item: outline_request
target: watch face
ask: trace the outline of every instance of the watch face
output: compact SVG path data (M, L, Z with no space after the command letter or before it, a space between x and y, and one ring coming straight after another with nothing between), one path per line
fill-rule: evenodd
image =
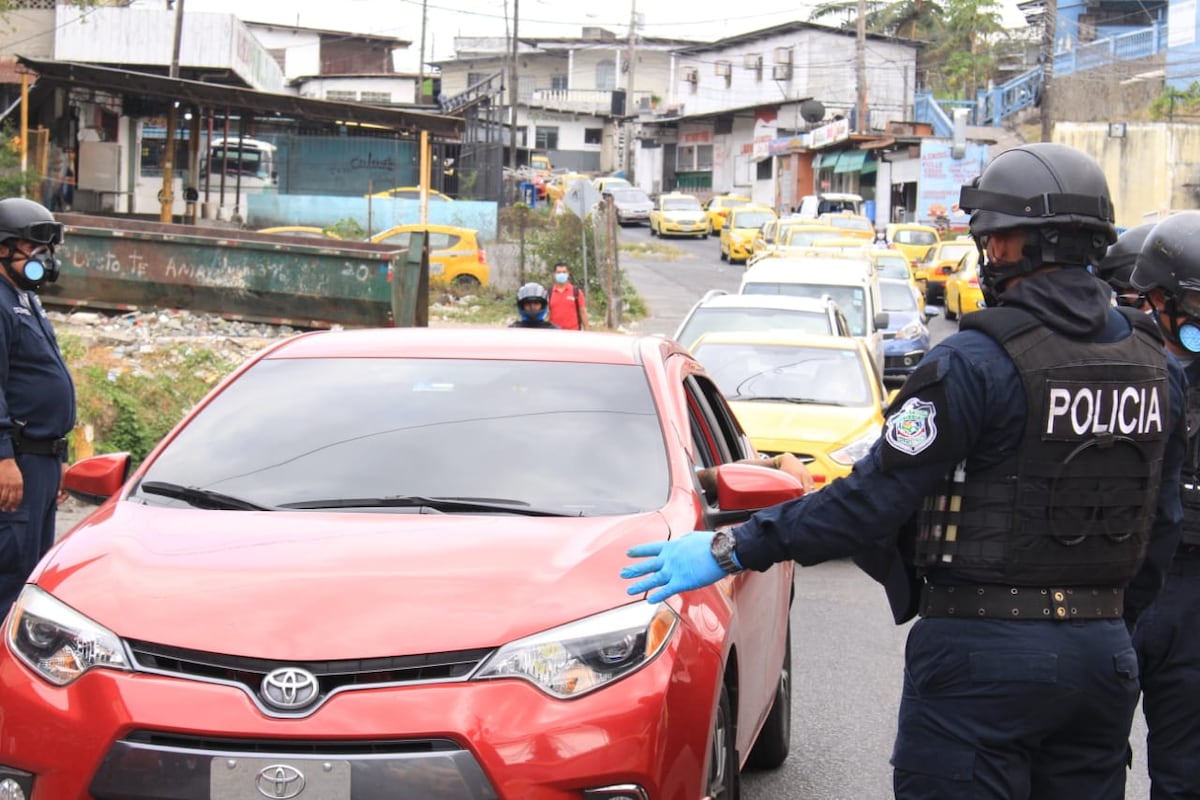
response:
M712 541L712 550L715 555L722 556L728 555L733 551L734 547L733 537L727 532L718 532L714 537Z

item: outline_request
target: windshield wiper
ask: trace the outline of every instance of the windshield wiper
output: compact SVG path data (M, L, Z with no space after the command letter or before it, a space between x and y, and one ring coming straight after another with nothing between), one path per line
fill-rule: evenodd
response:
M753 402L757 401L766 402L781 402L797 404L814 404L840 406L847 405L835 401L783 396L776 396L754 395L752 396L735 396L729 399L747 402Z
M527 516L554 517L569 516L560 511L536 508L521 500L497 498L440 497L412 495L401 496L355 498L337 498L299 501L280 504L279 508L308 510L317 509L382 508L427 508L441 512L465 511L478 512L500 512Z
M275 511L274 507L261 505L235 496L209 490L185 486L171 482L155 481L144 481L139 486L140 492L168 497L181 500L195 507L210 510Z

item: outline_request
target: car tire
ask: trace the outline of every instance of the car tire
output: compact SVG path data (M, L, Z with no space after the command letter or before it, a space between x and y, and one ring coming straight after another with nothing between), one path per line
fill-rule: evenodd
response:
M729 261L729 259L724 249L720 249L720 260L723 261Z
M462 274L455 277L453 281L454 285L460 290L468 292L475 292L481 288L481 283L476 277L468 274Z
M945 310L945 316L947 320L952 321L956 320L959 316L957 312L951 310L949 303L947 298L944 308Z
M706 780L707 791L704 796L712 800L740 800L740 776L736 745L735 719L727 689L722 685L718 704L710 737L709 771Z
M650 236L653 237L657 236L658 234L654 226L651 223L650 228Z
M748 756L747 768L757 770L772 770L782 766L789 754L790 749L792 704L791 693L792 639L791 641L790 625L786 641L786 651L771 709Z

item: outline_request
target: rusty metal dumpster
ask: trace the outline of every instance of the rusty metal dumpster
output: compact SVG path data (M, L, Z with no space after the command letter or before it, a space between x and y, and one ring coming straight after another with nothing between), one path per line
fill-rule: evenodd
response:
M405 250L391 245L320 239L75 214L56 215L65 226L65 239L58 251L62 272L58 282L47 286L42 299L49 305L84 306L117 310L148 307L189 309L234 318L304 327L413 325L417 315L416 281Z

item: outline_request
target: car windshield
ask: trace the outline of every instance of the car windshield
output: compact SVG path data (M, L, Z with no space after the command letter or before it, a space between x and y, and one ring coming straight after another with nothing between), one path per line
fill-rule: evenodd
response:
M637 366L528 361L391 358L264 359L230 384L188 423L150 466L143 481L220 493L268 508L305 503L332 505L346 499L446 498L553 511L572 516L625 514L661 508L669 489L665 443L644 370ZM134 499L156 505L183 505L185 501L142 491ZM397 513L405 510L384 505L381 509Z
M909 270L908 262L902 257L898 256L881 256L876 259L876 267L880 278L885 278L901 280L908 280L911 274Z
M811 403L844 406L866 406L873 401L863 364L856 351L791 345L771 345L746 343L702 342L695 349L695 355L729 400L744 401L760 398L782 398Z
M961 259L963 255L975 249L975 245L972 241L967 243L950 245L944 245L940 248L940 252L936 254L936 260L940 262L949 261L957 261ZM931 249L930 253L933 254L935 251Z
M763 308L698 308L682 326L676 338L685 346L690 346L702 335L715 332L746 332L787 330L816 334L831 334L830 321L824 312Z
M850 230L869 231L873 230L872 226L869 220L850 217L832 217L828 221L833 227L843 229Z
M900 244L925 245L931 245L937 243L937 237L935 233L924 231L906 229L902 229L895 232L893 241Z
M917 311L917 302L911 287L906 283L880 281L882 303L885 311L896 311L913 312Z
M766 223L775 219L775 215L770 212L748 212L735 213L731 222L731 226L737 228L759 228Z
M699 202L695 197L683 197L679 198L664 198L662 201L662 209L668 211L702 211Z
M649 203L650 201L646 193L638 189L620 189L612 192L614 202L623 203Z
M866 336L866 309L865 294L862 287L854 286L783 282L751 282L745 284L742 290L742 294L759 294L817 298L827 295L835 301L845 316L853 336Z
M809 230L789 229L786 233L786 245L796 247L810 246L814 243L823 239L828 239L837 235L832 229L820 230Z

